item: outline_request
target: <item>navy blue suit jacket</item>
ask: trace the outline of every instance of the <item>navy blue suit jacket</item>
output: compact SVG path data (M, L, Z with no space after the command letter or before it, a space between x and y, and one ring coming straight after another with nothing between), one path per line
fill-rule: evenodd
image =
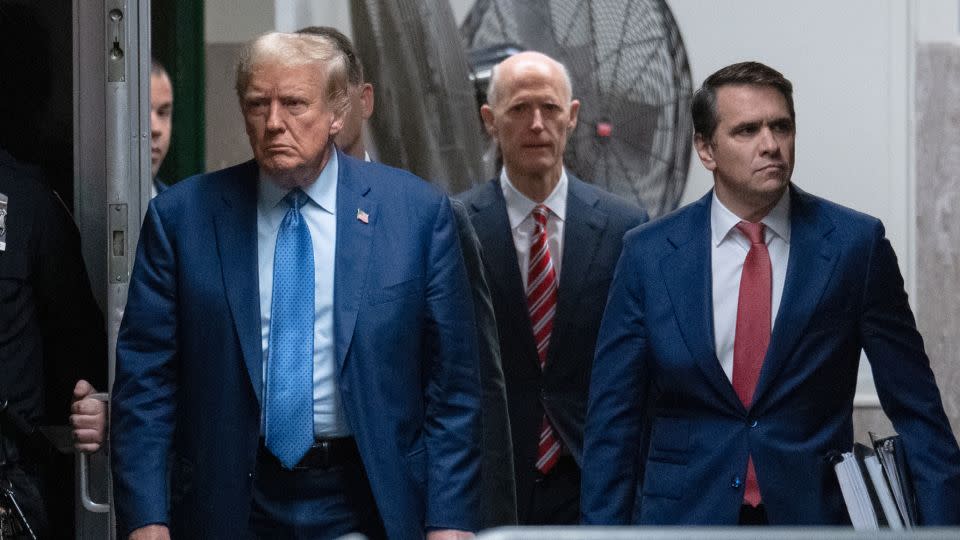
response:
M177 183L151 202L144 221L117 348L116 380L113 389L112 426L114 497L121 534L148 523L168 523L175 535L202 538L238 538L246 535L258 443L262 372L257 257L256 188L258 169L254 161ZM340 154L337 193L337 234L334 301L335 350L340 394L389 537L420 538L427 527L475 529L479 518L480 394L473 310L449 198L411 174L377 164L361 162ZM166 462L172 454L169 509ZM366 212L368 224L357 217L359 211Z
M579 462L581 453L588 384L595 345L605 300L626 231L646 221L646 215L642 209L568 174L569 181L562 261L556 311L546 367L541 371L505 202L498 177L459 196L467 206L481 244L497 321L513 444L519 519L525 521L535 478L535 465L540 428L544 413L548 415L566 447Z
M960 523L960 457L907 298L895 256L879 220L791 188L791 242L785 287L751 409L745 410L717 361L713 333L710 228L711 191L703 199L627 235L598 341L586 427L582 501L584 521L590 524L736 524L742 500L748 455L752 455L766 511L771 524L840 524L848 521L833 469L824 458L831 451L852 449L852 408L861 349L868 355L883 409L904 439L924 525Z

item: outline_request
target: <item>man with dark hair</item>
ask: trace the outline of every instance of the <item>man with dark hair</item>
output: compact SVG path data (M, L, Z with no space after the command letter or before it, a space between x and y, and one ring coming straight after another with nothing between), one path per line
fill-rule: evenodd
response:
M155 57L151 63L150 86L150 101L151 115L150 119L151 135L151 172L153 181L152 188L152 197L166 189L167 185L157 175L170 147L172 128L173 102L173 92L171 80L165 67Z
M117 345L111 433L115 508L119 535L134 538L336 538L355 531L377 539L467 539L479 525L480 441L480 394L474 322L467 278L447 196L409 173L345 156L332 144L348 105L347 61L328 39L312 35L267 33L250 42L240 53L236 89L255 160L181 181L150 203L143 225Z
M461 195L480 238L498 326L512 432L519 522L528 525L575 523L579 516L580 461L587 390L597 330L624 232L646 220L642 209L574 177L563 165L563 154L568 138L576 126L579 101L574 99L567 68L549 56L529 51L508 58L494 68L487 103L480 109L487 131L495 139L504 157L501 175Z
M850 451L853 444L852 409L861 350L868 356L883 408L902 437L923 526L960 524L960 455L910 309L895 255L879 220L806 193L791 183L794 160L795 123L791 84L778 71L753 61L729 66L708 77L694 98L695 145L702 164L714 174L714 189L698 201L626 235L597 346L586 427L583 487L583 521L588 524L813 524L836 525L849 523L829 453Z
M482 387L483 437L482 447L483 459L480 490L483 507L482 529L517 524L516 492L513 471L513 458L503 372L498 342L496 322L486 276L483 268L481 247L464 205L456 200L451 200L470 283L476 321L481 382ZM373 109L373 86L364 81L362 65L350 39L333 27L314 26L302 29L297 32L329 37L347 57L350 88L351 110L345 117L343 130L334 138L338 148L356 158L369 160L369 154L365 151L363 133L365 120L371 116Z
M691 104L692 116L695 132L708 141L712 138L718 123L717 100L717 89L725 85L741 85L764 86L776 89L784 99L791 121L795 121L795 111L792 93L792 83L775 70L764 65L754 62L744 62L729 66L716 72L706 79L703 84L694 94Z

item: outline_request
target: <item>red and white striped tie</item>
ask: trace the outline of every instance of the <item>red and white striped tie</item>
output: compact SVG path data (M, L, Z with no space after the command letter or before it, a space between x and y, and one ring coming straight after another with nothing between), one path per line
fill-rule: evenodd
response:
M541 369L545 367L557 301L557 279L547 240L546 224L549 210L541 204L535 207L532 213L535 221L535 226L528 269L528 283L526 291L529 313ZM561 444L545 414L540 431L536 468L545 475L556 465L559 455Z

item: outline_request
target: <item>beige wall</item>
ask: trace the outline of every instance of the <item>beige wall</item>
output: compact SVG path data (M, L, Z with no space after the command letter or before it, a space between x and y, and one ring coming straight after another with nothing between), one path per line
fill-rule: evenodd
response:
M206 72L205 113L206 123L205 138L206 168L209 172L250 159L252 155L244 131L243 124L234 90L234 73L237 54L242 43L260 34L275 29L275 2L259 0L205 0L205 50Z
M206 47L206 165L207 171L218 170L251 159L252 155L245 133L243 122L234 88L235 68L237 56L242 44L223 42L219 43L208 43Z

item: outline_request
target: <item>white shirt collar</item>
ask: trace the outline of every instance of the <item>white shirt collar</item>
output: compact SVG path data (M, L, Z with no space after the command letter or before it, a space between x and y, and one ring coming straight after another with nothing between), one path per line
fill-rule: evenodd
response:
M500 183L505 201L511 229L518 227L532 212L538 203L532 200L517 189L509 178L505 168L502 168L500 178ZM552 192L542 203L561 221L565 221L568 184L568 177L564 166L559 180Z
M308 199L330 214L335 214L337 181L339 170L337 151L331 147L330 158L316 180L302 189L307 194ZM267 212L276 207L290 190L279 186L261 171L258 180L258 203L263 211Z
M738 223L742 220L726 207L722 203L718 198L714 189L710 215L713 246L717 246L725 240ZM789 245L791 232L790 221L790 189L788 188L774 207L761 221L769 231L781 238ZM770 236L766 234L766 241L769 242Z

